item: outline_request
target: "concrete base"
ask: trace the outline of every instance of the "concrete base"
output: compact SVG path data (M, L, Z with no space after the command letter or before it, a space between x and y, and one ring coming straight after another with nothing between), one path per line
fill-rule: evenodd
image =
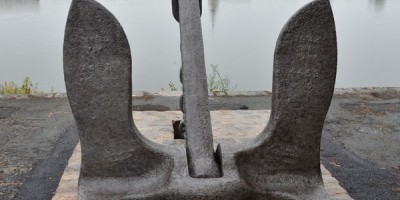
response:
M223 144L241 143L254 137L262 131L268 121L270 110L245 111L241 110L235 111L229 111L223 110L221 111L212 111L211 114L215 142ZM136 124L140 130L146 137L155 142L163 144L183 143L183 140L174 140L173 135L172 120L176 120L181 119L181 112L177 111L160 112L149 111L145 112L134 112L133 114ZM65 170L53 200L73 200L78 199L78 182L81 156L80 151L80 145L78 144ZM325 188L330 198L336 200L346 200L351 199L345 190L341 187L336 179L332 177L330 173L321 164L321 169L324 182Z

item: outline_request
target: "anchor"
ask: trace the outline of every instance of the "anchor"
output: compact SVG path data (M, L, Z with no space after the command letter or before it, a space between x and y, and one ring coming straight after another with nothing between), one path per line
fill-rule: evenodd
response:
M183 85L183 94L181 98L181 109L184 115L179 130L185 140L185 144L178 143L167 145L163 145L152 142L142 135L136 126L132 116L132 61L129 43L123 29L115 17L104 7L94 0L72 0L65 31L64 48L64 73L68 98L78 128L82 149L82 162L79 180L79 199L253 199L329 199L323 185L320 167L320 144L322 129L332 97L336 78L337 48L335 25L329 0L314 0L295 13L283 28L278 38L274 55L272 102L271 116L266 127L253 141L243 144L218 144L214 151L208 95L203 42L201 26L201 0L172 0L173 15L180 25L181 56L182 64L180 78Z

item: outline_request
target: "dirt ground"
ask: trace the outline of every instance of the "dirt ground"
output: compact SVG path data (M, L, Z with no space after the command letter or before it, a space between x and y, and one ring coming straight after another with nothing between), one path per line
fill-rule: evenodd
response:
M74 121L66 98L53 98L49 99L45 98L29 98L25 99L0 99L0 199L11 199L15 197L19 189L23 188L24 184L34 176L31 172L33 172L35 168L39 168L47 172L43 176L36 179L46 183L52 183L53 187L47 188L43 192L51 194L58 184L57 179L66 163L66 159L70 156L70 152L65 152L63 159L61 154L56 156L61 158L58 166L40 166L41 162L51 159L52 156L58 143L70 142L68 141L59 141L71 126L74 126ZM58 173L51 172L56 169L54 168L58 168ZM68 151L67 147L64 151Z
M326 120L321 143L321 161L332 174L349 193L355 199L400 199L400 88L367 88L363 89L337 89ZM65 95L57 97L0 96L0 199L51 199L67 161L74 147L78 140L76 127ZM256 93L246 92L233 94L228 97L211 97L211 107L216 110L227 109L270 109L271 94L267 92L260 92ZM179 95L166 96L158 94L143 93L134 98L134 110L156 110L161 111L178 109Z
M398 89L366 89L347 92L341 92L335 96L326 119L321 142L321 158L322 162L332 174L349 193L355 199L385 199L389 200L400 199L400 93Z

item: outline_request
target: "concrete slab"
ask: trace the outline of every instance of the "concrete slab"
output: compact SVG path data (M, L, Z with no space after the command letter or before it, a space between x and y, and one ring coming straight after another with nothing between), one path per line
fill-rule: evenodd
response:
M211 112L212 125L215 143L232 142L239 143L250 138L254 138L257 134L261 132L266 125L270 114L270 110L228 110L223 110ZM150 111L134 111L133 115L136 125L143 135L155 142L163 144L174 142L172 124L171 120L178 120L182 118L182 113L179 111L168 111L164 112ZM80 144L78 144L73 153L65 170L53 200L74 200L78 198L78 181L80 165ZM329 195L332 200L349 200L353 199L348 194L346 190L340 186L338 182L322 164L321 169L325 187Z

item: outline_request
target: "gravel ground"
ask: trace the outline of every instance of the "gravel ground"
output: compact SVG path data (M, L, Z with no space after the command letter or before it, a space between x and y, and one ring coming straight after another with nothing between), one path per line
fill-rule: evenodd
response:
M345 89L337 90L326 120L321 145L321 161L332 174L349 193L352 198L361 200L376 199L400 199L400 90L396 88L371 88L367 89ZM57 186L59 179L77 141L77 132L71 112L65 95L51 95L46 97L12 96L0 96L0 199L37 199L41 200L50 199ZM233 93L228 97L213 96L210 101L212 109L216 110L231 109L270 109L270 93L264 92L241 92ZM155 110L162 111L179 109L178 103L179 93L167 94L161 93L138 93L134 98L134 110Z

